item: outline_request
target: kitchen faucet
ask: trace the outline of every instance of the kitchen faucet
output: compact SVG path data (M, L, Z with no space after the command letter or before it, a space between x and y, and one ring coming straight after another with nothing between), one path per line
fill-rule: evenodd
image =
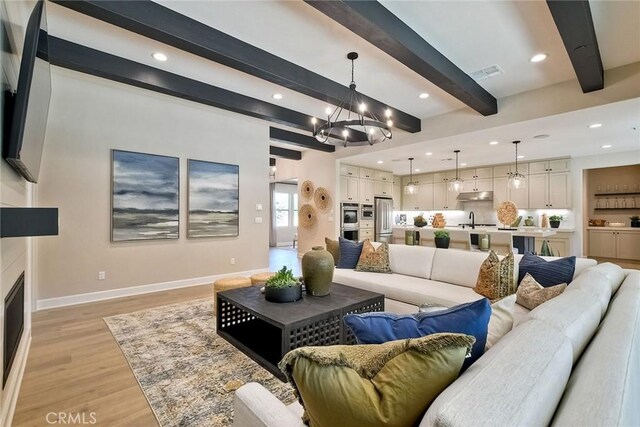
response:
M471 228L474 229L475 229L475 215L473 211L470 211L469 218L470 220L471 218Z

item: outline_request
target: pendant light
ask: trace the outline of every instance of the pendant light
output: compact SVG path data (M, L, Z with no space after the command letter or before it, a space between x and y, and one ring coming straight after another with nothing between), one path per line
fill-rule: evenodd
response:
M409 195L414 195L418 193L418 189L417 185L413 182L412 173L413 170L412 163L414 159L413 157L408 159L410 162L410 179L406 186L404 188L404 194Z
M464 184L464 180L463 180L459 177L458 168L458 158L460 151L461 150L454 150L454 152L456 156L456 170L455 179L449 181L449 187L451 191L459 192L463 190Z
M510 172L508 175L508 187L511 189L517 189L515 190L526 188L526 176L518 172L518 145L521 141L517 140L512 142L515 146L515 172Z

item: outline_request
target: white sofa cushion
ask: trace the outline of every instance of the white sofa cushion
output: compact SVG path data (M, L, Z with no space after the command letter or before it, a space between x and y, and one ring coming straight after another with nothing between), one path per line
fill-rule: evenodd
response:
M611 297L611 291L612 287L608 278L598 270L594 269L597 267L590 267L581 274L576 280L572 281L566 292L572 292L577 290L581 290L591 294L597 298L600 304L601 312L601 319L605 316Z
M612 300L608 313L590 344L575 367L553 421L553 426L640 426L640 420L640 354L640 272L636 271L629 274Z
M608 280L611 287L611 293L612 295L616 293L621 284L625 279L626 275L625 271L619 266L608 262L594 266L589 269L599 272L606 276Z
M572 351L571 344L563 334L543 322L533 320L518 327L505 336L472 365L433 402L420 423L420 427L481 426L541 426L549 423L560 400L571 371L572 361Z
M533 309L519 324L522 325L529 321L538 320L548 324L562 333L568 338L572 345L574 362L579 358L594 334L601 320L601 309L600 304L596 297L590 293L577 289L571 292L566 291L562 294Z
M482 264L489 255L485 252L476 252L451 249L436 249L431 275L431 279L438 281L471 288L475 287L477 280L479 271Z
M426 279L392 273L392 274L371 273L345 269L335 269L333 282L384 294L387 298L418 306L424 303L434 303L449 307L460 304L474 301L484 298L472 289Z
M421 277L430 280L433 261L436 250L435 248L422 246L412 246L397 244L389 244L389 256L390 268L394 273L417 277Z

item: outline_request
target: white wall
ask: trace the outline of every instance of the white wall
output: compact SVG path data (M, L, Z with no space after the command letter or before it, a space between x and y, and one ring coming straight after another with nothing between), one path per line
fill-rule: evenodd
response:
M269 210L256 211L256 203L269 206L268 183L268 124L263 121L71 71L53 67L51 107L38 194L38 205L59 207L60 221L60 235L55 239L38 240L38 296L40 301L96 292L169 282L189 280L193 282L210 276L268 268ZM180 236L179 240L110 243L110 173L112 148L180 157ZM187 158L235 164L240 166L240 235L236 237L193 239L186 239L187 199ZM98 280L98 271L106 271L106 280ZM255 223L255 217L262 217L262 224ZM230 264L230 258L235 258L235 265Z

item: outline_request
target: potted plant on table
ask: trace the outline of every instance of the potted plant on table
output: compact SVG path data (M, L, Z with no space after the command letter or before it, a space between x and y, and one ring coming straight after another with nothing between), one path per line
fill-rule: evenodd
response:
M298 278L294 277L293 272L285 266L265 282L265 297L267 301L282 303L296 301L302 298L302 284Z
M550 228L559 228L560 224L560 223L563 219L563 217L559 215L553 215L549 217Z
M635 228L636 227L640 227L640 216L635 215L630 217L630 226Z
M439 248L447 249L449 247L450 241L450 236L448 231L446 230L435 230L434 233L434 238L436 247Z

